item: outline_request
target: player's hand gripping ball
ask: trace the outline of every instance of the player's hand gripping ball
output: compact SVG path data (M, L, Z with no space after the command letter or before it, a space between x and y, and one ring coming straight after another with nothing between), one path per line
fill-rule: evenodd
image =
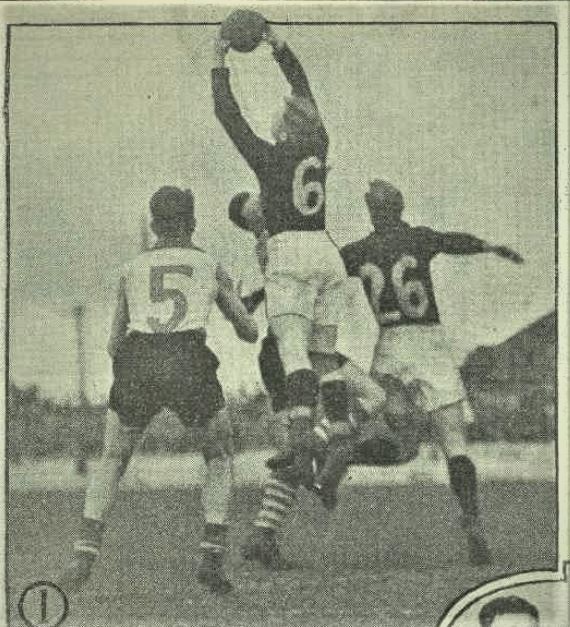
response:
M243 53L253 51L260 43L266 30L266 20L260 13L250 10L237 9L230 14L223 22L221 26L221 38L229 43L232 49Z

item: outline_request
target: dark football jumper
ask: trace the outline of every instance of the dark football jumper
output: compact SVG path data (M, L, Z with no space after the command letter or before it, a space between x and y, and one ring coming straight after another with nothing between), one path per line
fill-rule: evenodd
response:
M322 123L310 134L295 142L270 143L256 136L243 116L231 90L228 68L218 67L212 69L212 85L216 116L258 179L268 232L270 236L286 231L316 231L325 229L325 199L315 190L305 195L302 191L307 189L307 183L318 182L325 188L326 176L326 161L328 150L328 136ZM293 95L314 101L307 78L297 58L285 43L280 49L274 51L273 55L291 86Z

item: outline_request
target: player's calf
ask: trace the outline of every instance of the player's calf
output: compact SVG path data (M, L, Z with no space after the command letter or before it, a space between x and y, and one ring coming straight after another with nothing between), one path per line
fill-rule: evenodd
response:
M451 487L457 497L462 514L461 525L466 533L468 546L469 560L471 564L477 566L489 564L492 560L479 512L477 478L476 468L470 458L465 455L457 455L448 459L448 467Z
M265 484L261 507L253 524L253 529L243 545L241 552L244 559L257 562L264 566L273 570L287 570L292 566L281 556L277 542L277 533L291 513L296 498L296 494L299 484L299 475L295 468L276 470Z
M470 563L474 565L483 565L491 562L491 554L485 536L482 523L480 519L477 472L473 462L466 452L466 446L463 431L463 409L461 401L438 409L432 413L432 420L438 436L439 443L446 456L451 488L457 498L462 516L462 527L466 530Z
M100 552L106 517L114 501L119 482L127 467L135 446L142 433L141 429L122 426L118 414L109 409L107 418L103 452L93 467L86 492L83 516L73 548L73 557L70 564L59 579L62 589L76 593L87 581Z
M321 467L313 484L312 488L321 498L325 507L330 510L336 507L338 487L345 474L354 451L354 439L351 425L348 419L348 390L345 380L324 380L321 386L321 393L325 418L317 431L328 444ZM331 434L335 435L329 442Z
M200 546L202 553L202 558L198 573L198 580L212 592L224 594L232 590L232 585L224 573L223 565L228 546L228 529L227 520L233 482L233 445L231 424L225 412L221 412L210 421L203 438L202 450L206 465L206 478L202 493L202 502L205 518L204 534Z

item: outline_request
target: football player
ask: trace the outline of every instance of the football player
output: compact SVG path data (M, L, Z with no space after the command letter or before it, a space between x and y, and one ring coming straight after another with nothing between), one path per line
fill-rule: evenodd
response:
M310 437L313 415L319 393L319 378L308 355L309 341L316 326L323 345L318 352L326 362L335 354L337 327L342 305L342 292L346 274L339 252L325 229L325 189L327 170L328 138L303 68L287 44L268 27L264 37L273 50L273 55L293 91L291 96L285 98L285 110L276 117L272 129L274 144L256 136L242 115L230 87L229 70L224 64L229 45L219 37L215 43L215 66L212 70L212 87L216 116L258 179L267 235L267 262L265 270L266 306L269 326L276 339L286 378L286 394L290 425L290 451L285 451L282 460L302 477L305 483L312 481L312 456ZM347 420L347 389L342 378L329 377L321 392L325 413L331 422ZM256 546L275 546L274 529L262 526L260 519L258 538L252 542ZM294 488L283 485L284 501L289 501Z
M437 254L464 255L490 252L517 264L524 262L520 255L506 246L495 246L467 233L440 233L426 227L412 227L402 219L404 204L402 193L387 181L373 180L365 197L374 231L366 237L344 247L341 252L349 275L361 278L378 323L380 332L373 359L372 374L381 386L396 379L405 385L419 411L427 416L436 440L446 458L451 487L458 499L462 514L462 525L467 534L470 561L476 565L489 563L491 558L480 519L476 469L467 451L464 433L466 395L458 370L453 363L438 313L430 272L430 262Z
M418 441L410 431L408 406L401 403L402 399L392 394L388 400L383 390L373 379L350 360L338 353L329 357L334 376L341 374L351 396L357 405L351 421L331 422L325 417L312 429L315 443L313 447L318 464L322 468L315 478L315 485L319 485L319 475L326 476L327 481L322 490L315 490L321 497L326 508L335 508L337 488L350 461L369 464L386 465L407 462L418 454ZM298 483L293 481L287 468L281 468L272 457L267 463L273 472L266 486L262 507L253 525L275 530L282 525L292 506ZM287 421L287 401L286 376L275 338L270 329L263 341L259 359L261 377L269 395L274 413L283 420ZM263 273L267 258L265 249L266 235L263 213L257 195L245 192L234 196L229 207L229 217L233 224L256 235L256 254ZM285 565L273 543L267 542L263 550L257 546L256 558L270 568L280 569ZM324 360L319 358L320 337L314 332L309 347L309 355L315 366L319 368L326 386L327 373L323 369ZM242 299L250 314L265 300L265 290L261 289ZM386 424L383 415L387 410L396 429L397 434ZM250 560L253 552L249 541L244 548L244 556ZM288 436L284 428L280 433L282 440ZM355 414L363 415L364 420L357 420ZM399 435L404 434L409 437L399 439Z
M207 470L202 499L205 516L205 526L201 547L203 555L198 574L199 581L212 591L226 593L232 587L223 570L223 559L227 543L227 515L232 486L233 451L231 427L224 409L225 401L217 376L218 360L206 344L206 326L211 308L215 302L242 340L255 343L258 335L256 324L232 289L229 277L214 259L193 244L192 238L195 227L194 200L191 191L172 187L161 187L150 199L151 227L158 240L152 249L141 254L123 268L118 291L118 297L108 349L113 361L114 380L111 389L103 451L88 484L80 533L74 545L74 560L59 582L64 590L75 591L85 583L99 554L105 524L121 478L125 472L135 447L152 418L165 407L175 411L184 426L196 428L200 433Z

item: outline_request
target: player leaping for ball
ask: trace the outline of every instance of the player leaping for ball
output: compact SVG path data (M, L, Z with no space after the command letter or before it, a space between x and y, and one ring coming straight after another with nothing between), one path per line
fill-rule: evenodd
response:
M288 485L285 481L270 490L278 495L282 507L269 509L263 506L255 523L256 532L246 556L263 562L276 551L275 531L290 508L297 480L310 485L312 481L312 461L311 440L313 413L319 393L319 378L308 355L308 344L316 326L320 335L323 361L335 354L337 328L342 306L342 291L346 273L338 250L325 229L325 187L327 172L326 164L329 140L304 71L296 57L286 43L277 37L262 18L264 39L272 48L274 57L292 89L292 95L285 98L285 111L275 119L272 128L273 144L256 136L242 115L230 88L229 71L224 65L229 43L220 36L215 43L215 66L212 71L212 86L216 115L241 154L257 176L268 235L265 280L267 317L271 331L277 339L279 353L286 375L286 390L290 421L290 454L285 450L283 458L299 476ZM332 379L320 388L325 412L331 422L347 419L347 391L345 381Z
M336 506L338 487L350 461L356 459L361 463L385 466L409 461L418 454L418 434L414 427L413 407L408 404L406 390L392 386L389 395L365 372L355 363L338 352L335 359L330 355L330 366L335 368L334 377L342 373L351 401L350 421L331 422L325 417L318 421L313 430L315 441L315 461L318 469L312 489L320 495L325 507L330 510ZM263 340L258 360L261 377L271 401L272 409L277 418L286 419L287 410L286 377L275 338L270 330ZM256 240L255 250L262 274L267 262L265 221L257 193L242 192L233 197L229 206L229 217L233 224L255 236ZM267 464L272 470L272 477L268 485L273 485L273 495L265 494L268 515L278 509L285 510L276 497L280 481L286 480L282 468L276 467L272 457ZM241 299L249 313L253 313L265 300L265 290L261 288ZM310 340L309 354L315 368L322 370L322 355L319 361L319 335L314 335ZM321 385L327 381L327 373L322 371ZM321 476L326 479L326 484L322 485ZM278 435L283 438L283 430Z
M61 587L68 592L76 591L85 583L100 552L104 527L121 478L125 472L136 445L155 414L165 407L175 411L184 426L198 428L207 469L202 496L205 519L204 535L201 545L203 555L198 574L199 581L214 592L226 593L232 587L223 570L223 559L227 546L227 515L232 486L233 445L229 418L223 410L224 398L217 376L218 360L206 344L206 323L215 302L243 341L257 341L257 325L230 286L231 280L214 259L193 244L192 237L195 226L193 194L189 191L164 186L152 196L150 203L152 219L151 227L158 239L154 248L138 256L123 269L109 345L109 352L113 360L114 381L111 389L103 451L88 484L80 533L74 547L74 560L60 580Z
M388 389L391 381L396 380L406 385L422 415L427 416L437 444L441 447L446 457L451 487L458 499L462 514L462 525L467 533L470 561L476 565L489 563L491 558L480 519L476 469L467 451L464 433L466 395L458 370L453 363L440 321L430 274L430 262L437 254L464 255L492 253L518 264L523 262L522 257L505 246L495 246L469 234L448 232L440 233L425 227L412 227L400 218L404 208L403 196L400 191L386 181L374 180L365 196L374 231L363 239L346 246L341 250L349 275L361 277L380 328L379 338L375 350L371 372L379 384Z

